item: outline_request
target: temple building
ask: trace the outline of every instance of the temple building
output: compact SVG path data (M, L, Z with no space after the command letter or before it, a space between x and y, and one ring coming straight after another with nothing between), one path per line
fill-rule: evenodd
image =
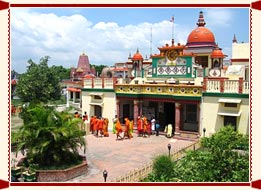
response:
M89 61L88 55L87 55L84 53L82 53L79 57L78 61L77 68L72 67L70 73L70 80L67 80L63 81L63 86L66 86L67 100L67 107L69 107L69 101L71 100L72 104L78 104L80 108L81 106L81 99L82 93L81 95L81 90L83 86L82 80L85 78L95 77L96 72L95 69L96 68L91 68Z
M137 128L137 117L143 115L149 119L155 117L163 128L169 124L174 128L173 132L174 138L180 138L184 137L193 138L198 138L204 135L208 136L219 130L220 128L229 124L235 127L235 129L244 134L249 134L249 53L249 48L240 46L233 39L231 65L227 66L223 65L225 55L217 44L214 34L207 27L204 19L203 12L200 12L196 27L188 36L186 44L175 43L174 39L171 40L171 44L166 44L161 47L158 47L159 53L153 54L148 58L144 58L138 49L133 56L129 55L128 60L124 63L118 63L113 67L105 68L101 76L96 78L83 78L81 91L82 113L87 112L89 116L95 115L109 118L110 122L114 117L118 117L123 123L125 116L134 121L134 128ZM112 121L109 127L112 128Z

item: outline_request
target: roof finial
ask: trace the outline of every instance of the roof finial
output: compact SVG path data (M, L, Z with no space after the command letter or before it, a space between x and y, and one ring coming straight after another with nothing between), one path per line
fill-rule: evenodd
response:
M233 43L237 43L237 40L235 34L234 35L232 43L233 41Z
M139 53L139 50L138 47L136 53Z
M197 23L198 27L204 27L206 23L204 20L203 11L200 11L199 16L198 22Z

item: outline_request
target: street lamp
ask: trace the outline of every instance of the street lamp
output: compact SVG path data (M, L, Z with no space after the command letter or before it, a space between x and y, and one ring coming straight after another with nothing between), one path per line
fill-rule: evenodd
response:
M171 144L167 144L169 145L167 146L169 151L169 158L170 156Z
M105 170L104 169L103 174L104 181L105 183L108 175L108 172Z
M205 136L206 128L203 128L204 138Z

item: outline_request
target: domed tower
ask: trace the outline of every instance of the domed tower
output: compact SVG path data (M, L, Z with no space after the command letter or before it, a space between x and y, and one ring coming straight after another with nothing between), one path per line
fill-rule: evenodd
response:
M140 55L138 48L137 51L133 56L132 59L132 76L135 77L142 77L143 60L143 58L141 54Z
M223 54L222 49L217 46L213 51L211 54L211 58L212 62L211 60L212 64L212 68L222 68L223 62L223 58L225 58L225 55Z
M196 23L198 27L193 30L189 35L187 39L187 43L186 46L189 47L210 47L215 48L216 46L214 34L207 28L205 27L206 23L204 20L203 12L201 10L199 14L198 22Z
M210 56L212 52L216 47L215 37L213 33L209 29L205 27L206 23L204 19L203 13L204 12L200 11L198 20L196 24L197 24L197 28L194 29L189 35L187 39L186 48L185 53L194 53L198 55L195 58L195 63L200 65L204 68L207 68L211 66L210 63Z
M223 67L223 60L226 56L223 54L222 49L217 46L216 47L211 54L211 68L209 72L209 75L212 77L220 77L221 75L221 70Z

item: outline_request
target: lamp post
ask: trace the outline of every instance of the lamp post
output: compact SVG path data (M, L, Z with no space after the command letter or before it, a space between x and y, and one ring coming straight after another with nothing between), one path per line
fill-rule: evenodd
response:
M204 138L205 136L206 128L203 128Z
M104 169L103 174L104 181L105 183L108 175L108 172L105 170Z
M169 151L169 159L170 157L171 144L167 144L169 145L167 146Z

